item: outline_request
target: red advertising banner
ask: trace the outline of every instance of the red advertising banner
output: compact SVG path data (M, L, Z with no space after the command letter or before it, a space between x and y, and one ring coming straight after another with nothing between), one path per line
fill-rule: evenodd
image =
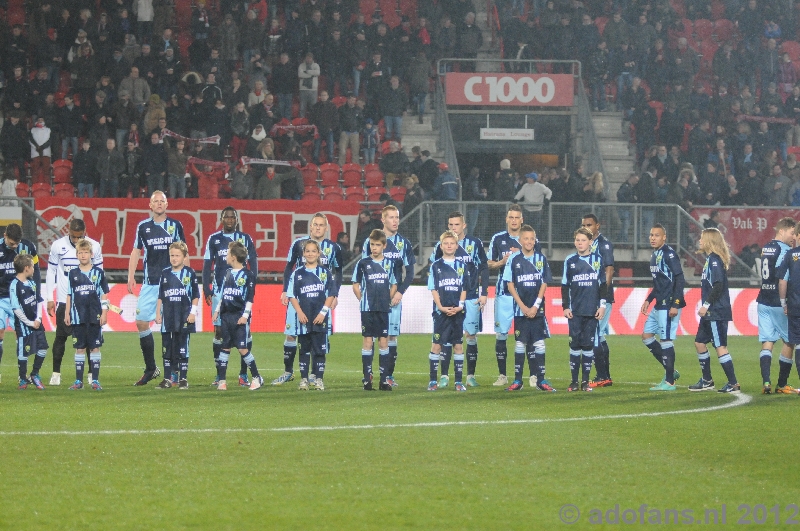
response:
M790 217L800 221L797 209L761 209L729 208L722 207L718 208L694 208L690 214L702 223L711 217L712 212L718 212L718 228L723 234L732 251L738 255L744 247L753 244L764 245L774 237L776 224L781 218Z
M617 288L609 326L612 335L640 335L647 317L640 312L641 306L649 292L650 288ZM252 331L257 333L270 332L280 333L284 330L286 308L280 304L281 284L258 284L256 288L252 319ZM432 301L430 291L424 286L412 286L406 293L403 299L402 333L432 333ZM758 288L730 289L733 316L733 320L729 325L728 335L758 335L756 299ZM135 312L138 290L133 295L128 293L125 284L110 285L109 301L123 309L121 315L109 312L106 331L135 331ZM338 307L332 312L334 333L361 333L359 304L346 280L342 287ZM562 312L560 286L547 288L546 299L546 311L551 334L568 335L568 323ZM682 312L677 335L694 335L698 328L699 318L696 312L701 303L701 293L699 287L685 290L686 306ZM197 329L208 332L213 331L210 307L203 303ZM483 334L493 334L493 303L491 299L483 314L484 327ZM44 321L45 329L52 332L55 328L54 320L45 314ZM490 297L494 298L494 289L490 288ZM153 323L153 329L157 331L159 327Z
M360 204L352 202L298 201L284 200L262 201L218 200L178 199L169 201L168 215L182 223L189 248L191 264L196 270L202 270L202 260L208 236L220 228L220 211L227 206L233 205L239 212L241 230L253 237L259 259L259 270L274 272L283 271L291 243L298 237L308 234L308 225L313 214L319 212L326 213L329 222L330 238L335 240L339 232L355 234ZM56 234L39 224L39 252L46 257L53 242L67 232L69 222L74 218L82 218L86 224L88 236L100 242L103 251L105 268L127 270L138 223L150 215L148 199L66 199L53 197L35 200L37 212L60 232Z
M447 73L446 78L446 105L521 106L572 106L574 99L574 80L571 74L516 74L494 73Z

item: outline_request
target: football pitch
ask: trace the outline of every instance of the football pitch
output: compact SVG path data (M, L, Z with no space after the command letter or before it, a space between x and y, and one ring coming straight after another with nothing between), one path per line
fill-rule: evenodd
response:
M798 396L761 395L757 338L732 337L729 344L743 392L740 396L688 392L685 386L696 382L701 372L690 337L678 338L676 367L682 374L677 392L657 393L648 390L664 373L636 336L610 336L613 387L569 394L568 338L560 336L547 341L547 376L558 392L544 393L527 387L513 394L492 386L496 373L493 336L481 336L477 378L480 386L458 394L451 388L427 393L429 336L401 336L394 393L361 390L360 336L334 334L325 377L326 391L298 391L297 381L252 392L234 385L239 362L229 366L229 390L222 393L209 385L215 375L209 333L192 337L188 390L132 387L143 367L136 334L107 333L101 375L104 391L68 391L75 370L70 349L65 357L60 388L17 390L13 334L7 335L0 390L0 528L75 529L88 526L98 529L554 529L614 528L668 523L677 528L697 523L729 528L800 529L800 488L793 482L800 472L796 456ZM267 383L282 372L282 335L256 334L253 354ZM716 361L711 367L718 387L725 383L722 369ZM52 366L49 352L41 374L46 386ZM777 380L777 352L773 360L773 388ZM795 369L788 383L799 386Z

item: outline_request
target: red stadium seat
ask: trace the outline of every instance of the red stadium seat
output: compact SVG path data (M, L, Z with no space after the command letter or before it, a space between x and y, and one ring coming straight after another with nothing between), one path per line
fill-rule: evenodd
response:
M347 97L345 96L336 96L338 97L334 97L331 101L338 107L340 107L347 102Z
M705 19L699 19L694 21L694 31L697 41L704 41L711 40L713 33L713 22L709 20Z
M365 172L365 186L368 188L379 186L383 186L385 182L385 178L383 173L379 170L370 170Z
M324 200L329 201L342 201L344 198L344 194L342 189L338 186L328 186L323 189Z
M360 186L349 186L344 189L347 200L356 200L363 201L366 195L364 189Z
M316 201L321 199L320 192L315 192L317 193L304 193L302 196L302 200L309 200Z
M16 187L16 193L17 197L29 197L31 192L30 188L27 183L18 183Z
M353 163L343 165L342 170L342 178L344 187L355 186L360 186L362 179L362 170L360 165Z
M800 58L800 43L796 41L784 41L781 45L781 51L785 53L789 53L790 57L794 60Z
M319 187L315 185L311 186L305 186L304 189L304 194L315 194L319 195L320 191Z
M401 202L404 200L407 190L404 186L393 186L389 192L392 198L396 201Z
M366 173L366 171L375 170L379 170L379 164L375 163L372 163L365 165L364 168L363 168Z
M322 186L331 186L335 185L338 186L339 182L339 173L340 169L337 163L325 163L320 166L320 174L321 182Z
M316 185L318 181L319 173L319 169L314 163L309 163L304 167L300 169L301 173L303 177L303 181L305 186Z
M371 202L375 202L380 200L380 196L388 192L384 187L374 187L367 190L367 200Z
M71 198L75 196L75 188L72 184L64 183L56 184L54 188L54 196L61 198Z
M54 180L55 184L64 183L72 183L72 169L73 163L70 161L65 159L55 160L52 165Z
M48 197L52 196L52 191L50 183L35 183L32 187L32 196L35 198L41 198Z

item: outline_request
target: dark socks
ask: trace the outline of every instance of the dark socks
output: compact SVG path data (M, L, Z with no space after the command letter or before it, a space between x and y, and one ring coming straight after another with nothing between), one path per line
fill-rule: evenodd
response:
M299 358L299 369L301 374L301 378L307 379L309 372L309 367L311 360L311 355L309 351L304 353L300 353Z
M297 342L295 341L290 342L285 340L284 345L284 368L285 372L293 372L293 366L297 351Z
M506 366L507 348L506 339L496 339L496 348L495 346L497 363L499 374L504 375L506 374Z
M47 350L41 350L37 352L34 361L33 369L30 374L36 374L38 375L47 353Z
M528 361L528 365L529 371L531 376L536 375L538 379L539 370L535 350L532 346L527 346L526 356Z
M771 372L772 352L766 349L762 349L760 353L759 361L761 372L762 382L766 383L771 381ZM790 369L791 367L791 361L790 363Z
M540 383L545 380L545 376L546 372L545 365L546 356L544 347L538 347L535 349L536 363L538 371L537 376L538 382Z
M662 349L660 343L653 337L649 337L651 338L644 339L643 342L650 351L654 358L663 366Z
M155 372L156 368L154 349L154 339L151 331L148 330L144 332L140 332L140 346L142 351L145 364L145 371L151 373Z
M454 376L456 382L462 382L463 375L464 359L464 353L458 354L453 355L454 367Z
M579 374L581 363L581 351L577 350L570 349L570 356L569 360L571 375L571 382L575 383L579 381Z
M521 381L524 369L525 355L525 346L521 343L517 342L515 346L514 361L514 381Z
M314 370L315 377L319 380L323 380L326 364L326 358L324 354L314 354L313 358Z
M478 350L477 339L473 340L468 339L466 349L467 373L469 375L474 375L476 368L478 356Z
M734 370L733 362L730 353L729 353L719 357L719 361L728 379L728 383L732 385L737 384L738 382L735 375Z
M220 351L219 358L218 357L219 362L218 367L218 380L226 380L226 376L227 368L230 352L231 351Z
M251 374L254 379L260 376L259 372L257 368L255 359L251 351L247 353L247 354L241 357L241 361L245 368L241 374L246 374L248 367L250 370Z
M19 376L20 380L27 379L27 359L28 358L24 357L22 359L18 359L18 368Z
M662 357L662 361L665 371L665 382L671 385L674 385L674 374L675 354L674 347L672 342L663 342L661 345Z
M99 380L99 375L101 360L101 354L98 350L98 352L94 352L89 355L90 359L90 363L92 380L95 381Z
M439 355L432 352L429 355L429 362L430 380L431 382L439 380L438 379Z
M389 348L379 350L379 359L380 379L380 383L386 383L386 378L389 374L388 369L390 365L390 359Z
M390 361L389 370L389 376L393 375L395 368L398 355L397 348L397 340L391 341L390 339L389 344L389 358L390 356L389 363Z
M85 363L86 355L82 353L76 353L75 356L76 376L76 380L83 382L84 378Z
M441 372L442 375L449 375L450 364L452 359L453 345L443 345L442 348L440 360Z
M589 383L590 375L591 371L594 360L594 355L592 349L588 349L582 351L582 383Z
M170 357L165 357L163 360L164 374L165 375L163 375L165 379L170 379L170 378L172 371L172 358Z
M792 361L791 359L780 356L779 361L779 369L778 386L782 387L787 385L788 377L790 376L792 367ZM768 379L763 381L769 381Z
M710 366L710 356L708 350L703 353L698 353L698 358L701 368L702 374L702 378L707 381L711 381L712 379L711 371Z
M374 361L374 346L372 350L362 349L361 353L362 365L362 372L364 380L369 380L372 373L372 368Z
M594 354L596 371L597 378L606 380L610 378L610 372L609 351L607 342L601 341L598 346L593 349Z
M180 367L179 372L179 376L181 380L185 380L187 379L188 371L188 358L183 358L180 360L179 367Z

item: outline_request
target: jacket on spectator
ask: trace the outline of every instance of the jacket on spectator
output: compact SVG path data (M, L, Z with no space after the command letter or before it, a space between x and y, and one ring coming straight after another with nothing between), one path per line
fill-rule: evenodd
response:
M76 184L98 184L97 159L96 150L92 149L85 151L81 148L74 156L73 161L73 182Z
M361 129L364 119L362 109L357 105L350 107L347 103L338 109L339 117L339 126L342 132L357 132Z
M109 150L104 146L97 154L96 170L100 180L116 180L125 171L125 161L123 156L118 149Z
M307 65L304 61L298 66L297 75L300 81L300 90L313 91L317 91L320 72L320 68L318 63L314 62L310 65Z
M130 124L137 122L137 117L138 113L134 104L130 100L126 102L119 100L112 107L111 112L115 129L123 129L127 130L130 128Z
M433 192L433 199L436 201L451 201L458 200L459 186L458 181L449 170L441 172L437 177L434 183Z
M329 100L324 102L319 101L312 106L310 110L310 123L317 126L318 131L320 135L326 135L331 131L338 129L338 108Z
M189 156L185 151L181 151L176 146L171 148L167 149L168 167L168 174L183 177L187 171L186 167Z
M31 152L31 159L39 156L50 157L51 155L51 130L46 125L42 127L38 127L34 125L29 134L29 140Z
M408 106L408 98L406 94L405 89L401 86L395 89L390 86L386 86L381 101L381 108L383 116L401 116L406 110Z
M151 144L149 143L145 145L142 160L142 172L145 176L149 175L166 174L168 169L168 160L167 153L163 144Z
M13 159L17 159L21 158L28 159L30 154L28 135L26 128L21 120L16 126L12 124L10 120L6 120L0 133L0 148L4 158L7 162Z
M393 153L389 153L382 158L379 164L380 170L384 173L400 174L407 173L409 168L409 162L407 157L401 150Z
M127 91L131 98L131 102L135 105L144 105L148 103L151 93L151 88L147 81L141 77L133 78L129 76L123 79L120 84L119 91Z

